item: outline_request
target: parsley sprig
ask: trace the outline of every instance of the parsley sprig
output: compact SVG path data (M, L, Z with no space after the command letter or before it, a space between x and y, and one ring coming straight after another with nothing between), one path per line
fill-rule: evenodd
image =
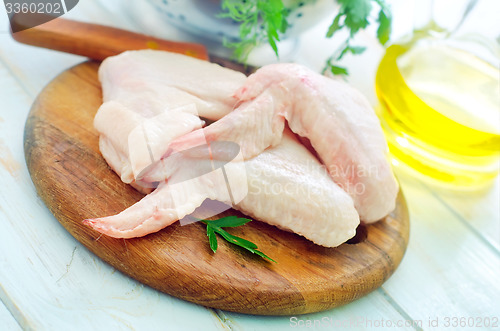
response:
M242 218L235 216L227 216L229 217L224 217L217 220L209 221L211 220L202 220L200 221L207 225L207 234L209 241L210 247L214 253L216 252L218 245L216 233L230 243L241 247L251 252L271 261L276 263L276 261L269 257L258 249L257 245L245 239L238 237L227 232L222 228L231 227L235 227L240 226L246 224L251 221L250 219Z
M334 64L339 61L348 53L355 55L363 53L367 47L353 46L351 43L356 34L362 29L365 29L369 24L369 16L372 10L373 1L378 4L379 8L377 21L378 25L377 34L377 38L383 46L389 39L391 31L392 17L388 6L384 0L336 0L340 5L340 9L329 28L325 37L330 38L337 32L345 28L350 33L340 48L335 54L328 58L323 72L329 69L334 74L348 75L347 69Z
M221 17L228 17L240 24L239 31L240 41L232 42L225 41L225 46L233 49L235 57L242 62L246 61L251 50L256 46L267 41L278 57L278 50L277 43L282 35L286 32L289 26L287 19L290 13L296 7L286 7L282 0L222 0L222 12ZM348 37L338 50L327 61L323 71L329 70L334 74L348 75L347 69L336 65L347 53L359 54L364 51L365 47L351 45L354 37L361 29L365 29L369 24L369 19L374 3L378 5L378 15L376 21L378 25L377 37L382 46L388 41L391 31L391 24L392 20L390 10L385 0L336 0L340 7L339 12L328 29L326 37L330 38L343 29L348 31ZM304 0L304 2L315 0Z
M242 62L246 61L251 50L256 46L265 41L269 43L277 56L278 54L277 42L280 41L280 35L286 31L288 27L286 18L290 11L284 7L282 0L223 0L221 6L223 11L219 16L223 18L230 18L240 24L239 31L241 41L231 42L226 40L224 43L226 47L232 48L236 57Z

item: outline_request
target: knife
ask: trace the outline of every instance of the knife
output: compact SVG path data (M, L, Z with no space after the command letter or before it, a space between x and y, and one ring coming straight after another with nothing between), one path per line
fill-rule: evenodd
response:
M94 60L101 61L110 56L117 55L128 50L152 49L178 53L209 61L248 74L254 72L257 68L209 54L205 46L201 44L165 40L117 28L102 25L80 22L59 17L37 26L28 28L33 19L30 15L16 15L11 18L11 24L14 28L11 32L12 38L21 43L83 56Z

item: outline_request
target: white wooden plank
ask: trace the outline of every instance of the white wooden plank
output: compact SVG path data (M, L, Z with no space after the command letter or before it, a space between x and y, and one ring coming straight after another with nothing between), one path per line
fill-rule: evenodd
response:
M494 248L497 252L500 251L500 177L497 177L490 186L480 190L472 191L446 190L433 187L427 185L426 189L445 205L451 212L456 214L457 216L465 226L469 227Z
M400 314L386 299L381 290L377 290L369 295L347 305L323 312L303 315L289 316L267 316L263 317L225 312L221 315L232 330L270 330L277 331L295 329L322 329L329 330L338 329L361 330L393 328L400 330L419 330L422 322L414 320L404 313Z
M1 300L0 302L0 329L6 331L16 331L21 330L20 326L2 302Z
M415 180L400 177L410 209L411 221L410 244L402 265L392 278L387 281L384 288L397 303L414 318L424 320L439 318L443 323L446 317L482 318L500 315L500 311L497 304L500 297L500 286L497 281L500 270L500 259L496 251L486 244L457 218L449 209L427 191L423 185Z
M63 70L83 61L84 57L80 57L21 44L13 40L8 32L0 33L0 60L8 67L8 71L16 76L16 80L20 81L24 89L34 98L45 85L54 77ZM8 19L4 6L0 6L0 27L8 27Z
M0 220L2 227L0 234L0 298L11 310L23 328L46 329L101 329L109 327L124 329L163 328L167 326L173 329L195 329L203 325L204 329L218 330L226 328L211 310L170 297L142 285L118 272L85 249L56 221L37 196L24 163L23 144L23 130L25 118L31 104L32 99L17 83L4 66L0 62L0 90L2 94L2 107L0 111L0 189Z

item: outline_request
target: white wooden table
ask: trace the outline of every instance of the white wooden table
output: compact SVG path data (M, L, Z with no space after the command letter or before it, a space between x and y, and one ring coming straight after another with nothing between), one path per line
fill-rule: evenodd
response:
M500 317L500 253L500 184L498 180L487 190L480 193L455 193L435 188L402 173L398 174L409 205L411 220L411 236L408 250L398 270L381 288L351 304L326 312L294 317L259 317L214 310L186 302L158 292L125 276L100 260L65 231L37 196L26 167L23 151L23 137L24 123L32 103L42 88L61 71L84 60L79 57L17 44L9 37L5 9L0 7L0 330L34 329L39 330L87 330L91 329L146 330L281 330L305 328L309 322L327 330L340 326L356 329L453 329L454 318L474 318L474 326L482 319ZM96 0L82 0L67 17L84 21L97 22L133 30L139 29L117 8L117 1L108 1L104 6ZM381 52L366 33L359 38L372 46L367 55L345 61L351 70L351 82L360 89L375 103L373 88L373 74ZM325 22L303 37L301 46L295 60L319 69L336 41L318 39L326 28Z

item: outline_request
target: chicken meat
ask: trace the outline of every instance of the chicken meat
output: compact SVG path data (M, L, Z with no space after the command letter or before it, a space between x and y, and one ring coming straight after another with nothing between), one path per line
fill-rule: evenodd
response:
M108 58L99 67L99 77L103 93L103 104L96 114L94 125L99 134L101 152L109 165L121 178L123 182L134 184L136 176L145 168L145 164L158 160L166 151L170 140L201 127L204 123L199 117L211 120L217 120L231 111L237 101L233 94L246 80L246 75L209 62L178 54L152 50L128 51L116 56ZM144 191L144 187L133 185L138 189ZM143 148L146 141L149 149ZM143 156L147 150L147 159Z
M85 220L86 224L107 235L119 238L128 238L142 236L155 232L192 213L205 201L220 201L250 216L283 229L294 232L320 245L334 248L352 237L361 219L367 222L378 220L389 213L394 207L398 187L386 159L387 146L374 113L362 95L346 85L318 75L299 65L285 64L265 66L247 79L243 74L186 56L151 50L127 52L104 61L99 70L104 102L96 115L94 124L100 135L100 150L110 166L123 180L144 192L154 191L132 206L117 215ZM204 120L216 121L206 127ZM304 145L305 141L311 142L309 148Z
M200 137L209 142L219 140L232 141L240 145L245 159L249 159L257 155L269 147L279 144L286 123L299 136L307 138L320 159L327 168L333 180L351 196L362 220L368 223L381 219L394 209L396 198L399 188L387 158L388 147L378 120L373 110L365 98L356 90L345 83L334 80L318 74L303 66L296 64L273 64L262 68L248 78L245 83L235 94L240 104L236 109L222 119L203 129L203 135L196 132L179 137L170 144L170 152L199 144Z
M359 216L349 195L333 182L325 168L303 144L289 131L284 134L279 144L246 161L228 162L223 156L221 160L225 165L228 181L215 171L204 175L198 169L211 168L205 164L219 160L217 152L184 155L180 158L173 155L161 161L166 165L162 177L167 177L154 192L146 196L140 201L117 215L96 219L86 220L86 224L107 235L119 238L137 237L155 232L190 214L207 199L221 201L232 205L232 199L240 201L232 206L247 215L272 225L301 235L317 244L329 247L337 246L354 236L359 222ZM244 164L246 171L241 171L240 165Z

